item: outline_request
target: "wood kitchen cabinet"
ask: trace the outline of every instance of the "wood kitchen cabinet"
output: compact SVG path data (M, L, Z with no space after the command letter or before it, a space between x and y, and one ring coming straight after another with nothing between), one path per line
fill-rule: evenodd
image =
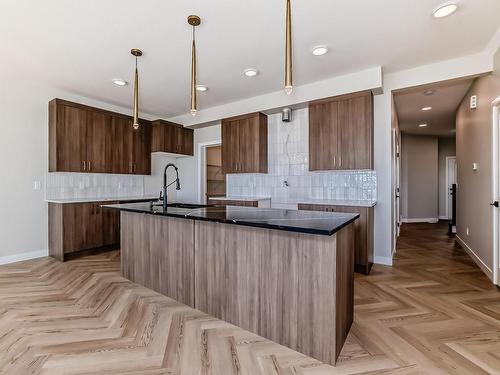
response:
M194 156L194 130L192 129L186 128L181 125L162 120L157 120L152 123L153 132L152 143L152 152L162 152Z
M326 170L340 170L373 169L373 97L370 91L340 96L316 101L309 103L309 170L313 171Z
M59 99L54 99L49 104L49 172L71 172L134 174L151 175L151 122L141 120L141 127L137 130L132 129L132 117Z
M374 207L346 206L313 204L304 204L300 203L298 206L299 210L314 211L340 212L345 213L357 213L360 215L359 219L354 222L355 240L355 272L362 273L368 275L373 264L374 250L373 238L374 234Z
M222 167L223 173L268 173L268 160L267 137L268 131L267 116L261 113L254 113L252 114L222 120L222 128L221 132L222 138Z
M87 203L49 203L49 255L63 261L72 255L84 251L107 248L117 248L120 242L119 225L119 213L114 210L99 207L103 204L115 204L119 202L91 202Z

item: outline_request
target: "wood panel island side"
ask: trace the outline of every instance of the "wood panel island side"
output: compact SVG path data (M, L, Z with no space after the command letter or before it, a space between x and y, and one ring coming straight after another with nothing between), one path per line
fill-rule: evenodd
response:
M299 211L226 206L195 209L168 208L165 212L162 207L144 203L107 206L121 210L121 259L123 276L133 281L202 311L329 364L335 364L353 321L354 241L353 222L360 216L356 214Z

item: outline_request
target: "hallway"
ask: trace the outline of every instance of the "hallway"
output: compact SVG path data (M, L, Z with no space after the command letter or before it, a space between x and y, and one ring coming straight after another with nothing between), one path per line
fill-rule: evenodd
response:
M393 374L500 374L500 293L465 253L446 234L446 226L442 224L408 224L403 226L394 267L374 266L370 276L355 275L355 321L336 368L331 367L188 307L127 280L119 276L119 254L115 252L60 263L48 257L0 267L0 374L248 374L283 374L320 375L374 373Z
M445 373L458 374L477 374L500 373L500 292L481 271L463 249L456 245L454 239L448 237L446 223L433 224L407 224L403 225L393 268L376 266L370 277L359 277L356 281L356 323L354 332L365 348L370 347L373 355L378 350L402 366L415 364L417 368L431 374Z

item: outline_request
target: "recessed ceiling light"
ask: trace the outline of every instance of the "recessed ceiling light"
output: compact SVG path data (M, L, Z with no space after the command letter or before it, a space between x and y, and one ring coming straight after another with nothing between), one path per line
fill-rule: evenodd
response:
M434 94L436 92L433 90L426 90L425 92L424 90L424 95L429 96Z
M197 85L196 88L196 90L200 92L204 92L208 91L208 87L203 85Z
M248 77L253 77L257 75L258 73L259 72L255 69L246 69L244 72L244 74Z
M428 106L424 107L420 110L424 111L428 111L432 110L432 107L431 106Z
M316 46L318 47L314 47L312 51L313 55L318 56L320 56L326 54L328 52L328 48L325 46Z
M128 82L122 79L112 79L112 81L115 85L120 86L125 86L129 83Z
M425 123L417 125L421 128L427 127L429 125Z
M457 3L453 2L447 2L445 3L440 5L436 8L434 9L433 13L433 17L436 18L443 18L451 15L457 11L458 7Z

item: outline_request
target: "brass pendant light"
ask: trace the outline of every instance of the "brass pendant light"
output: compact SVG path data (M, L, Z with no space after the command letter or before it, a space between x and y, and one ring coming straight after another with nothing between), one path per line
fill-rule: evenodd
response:
M195 15L190 15L187 20L188 24L192 26L193 33L192 36L192 50L191 73L191 107L190 112L194 117L197 112L197 93L196 89L197 75L197 65L196 52L195 31L196 27L201 24L201 20L199 16Z
M138 61L138 57L141 57L143 54L141 50L137 49L132 49L131 52L132 55L135 56L135 68L134 91L134 95L133 118L133 126L134 130L138 130L140 125L139 124L139 79L137 63Z
M289 96L293 90L293 66L292 43L292 37L291 14L291 0L286 0L286 29L285 61L285 91Z

